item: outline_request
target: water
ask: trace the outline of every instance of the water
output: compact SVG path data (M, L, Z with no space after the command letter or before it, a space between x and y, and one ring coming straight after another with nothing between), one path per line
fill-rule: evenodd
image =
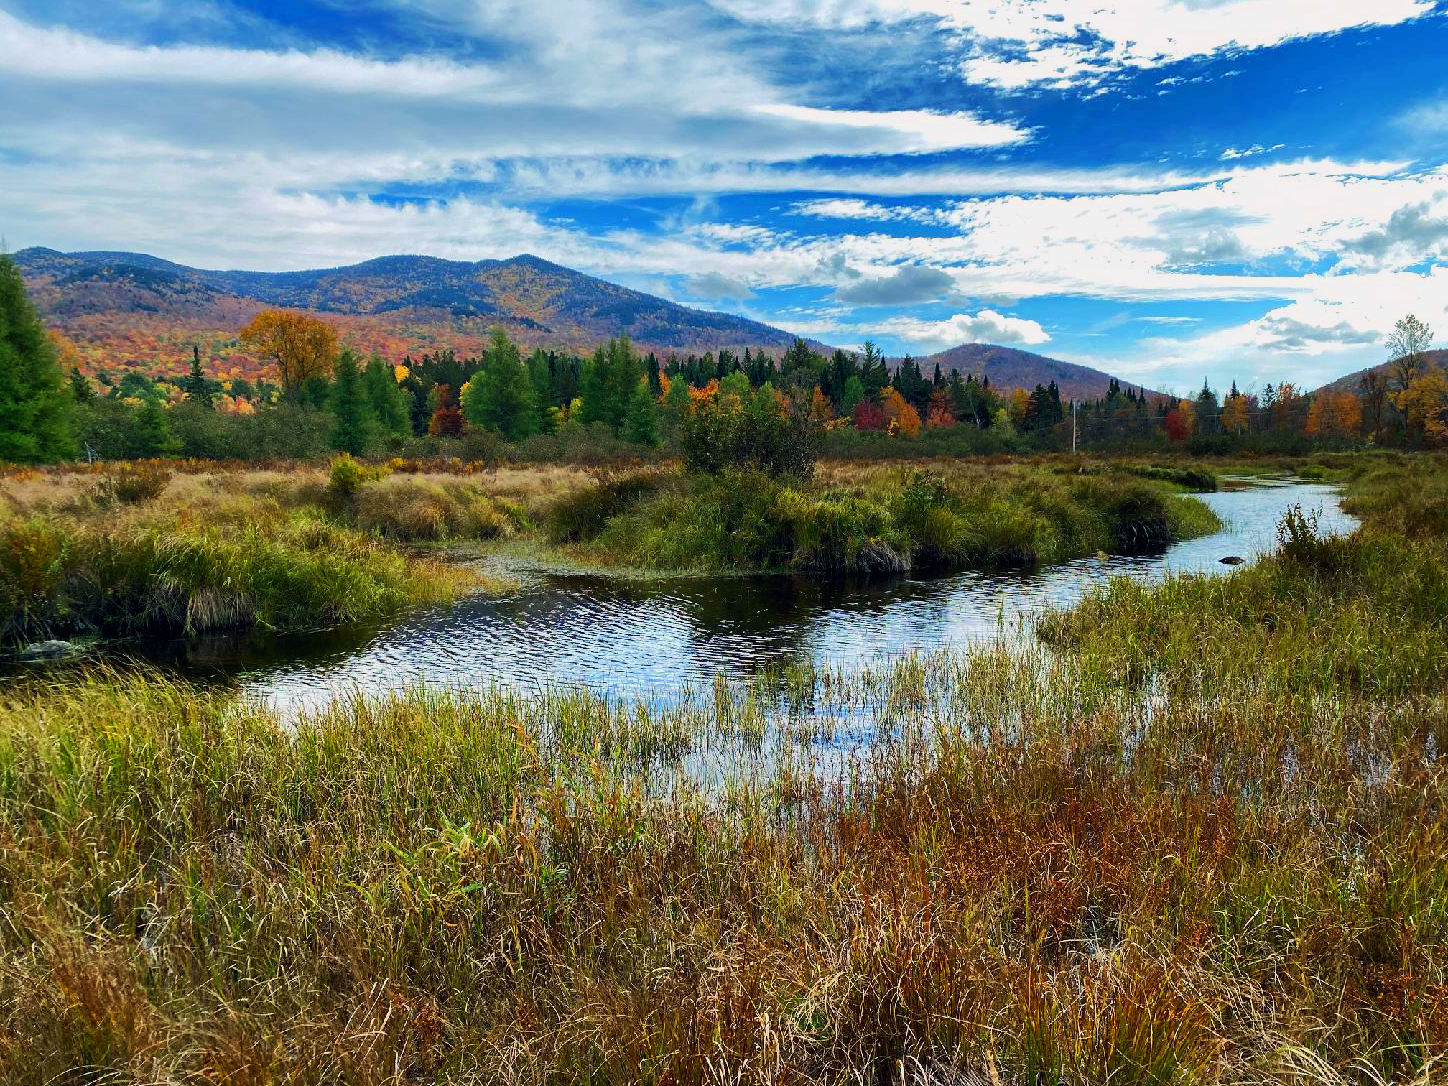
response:
M513 593L472 599L380 628L301 637L180 643L172 647L176 662L189 670L236 676L247 693L288 715L353 690L376 692L420 683L449 687L536 689L580 683L612 696L668 701L687 683L708 684L717 673L742 678L765 666L807 659L821 666L854 666L898 655L1028 634L1031 618L1047 608L1068 606L1115 575L1155 581L1168 572L1227 573L1222 556L1259 557L1275 546L1275 525L1289 505L1318 512L1323 533L1349 532L1357 523L1340 509L1338 492L1329 486L1291 483L1201 495L1228 525L1222 533L1172 546L1162 555L1084 559L1038 571L846 580L780 576L633 581L588 575L533 575Z

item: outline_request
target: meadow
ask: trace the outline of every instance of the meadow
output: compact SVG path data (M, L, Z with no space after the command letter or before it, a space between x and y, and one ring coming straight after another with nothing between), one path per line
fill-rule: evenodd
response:
M1345 540L1319 540L1308 517L1284 520L1279 554L1222 579L1178 578L1151 590L1122 583L1045 623L1043 643L919 657L852 675L792 668L694 690L671 710L603 700L586 692L454 694L418 689L381 700L349 698L286 722L221 688L189 685L145 669L42 673L0 688L0 1073L6 1083L817 1082L1022 1084L1175 1083L1423 1084L1439 1080L1448 1043L1448 872L1444 835L1448 581L1448 462L1406 458L1336 464L1364 528Z

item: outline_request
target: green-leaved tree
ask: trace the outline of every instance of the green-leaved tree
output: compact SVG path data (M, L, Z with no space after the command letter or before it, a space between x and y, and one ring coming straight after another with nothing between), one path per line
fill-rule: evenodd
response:
M372 411L378 427L385 437L404 437L411 433L411 422L407 397L396 379L396 371L379 356L373 355L363 373L363 382Z
M24 462L55 461L75 454L69 414L71 396L60 370L57 351L27 296L18 266L8 255L0 254L0 461Z
M377 424L356 356L350 349L343 349L335 364L329 404L334 420L331 442L333 449L356 456L365 454L376 438Z
M484 354L482 367L468 381L461 403L464 416L471 427L496 431L509 441L519 440L537 432L538 422L533 383L524 364L519 349L499 327L494 330L491 344Z
M660 443L657 405L647 377L640 377L629 403L626 434L628 440L641 445L655 446Z

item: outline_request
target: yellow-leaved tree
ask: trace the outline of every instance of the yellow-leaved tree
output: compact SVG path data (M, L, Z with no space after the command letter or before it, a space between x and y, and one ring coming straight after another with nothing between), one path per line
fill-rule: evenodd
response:
M1448 379L1442 369L1432 369L1412 377L1407 386L1397 395L1397 404L1407 417L1410 432L1433 444L1440 444L1448 440Z
M1237 435L1244 433L1249 427L1249 412L1246 397L1241 395L1228 398L1222 414L1222 421L1223 427L1227 432Z
M274 359L277 365L281 384L287 392L294 392L309 378L330 375L337 355L338 338L335 329L325 322L304 313L287 310L266 310L257 314L239 333L242 341Z

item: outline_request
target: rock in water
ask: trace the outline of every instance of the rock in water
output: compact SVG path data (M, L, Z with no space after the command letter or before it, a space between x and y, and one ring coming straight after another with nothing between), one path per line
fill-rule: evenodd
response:
M1244 564L1245 560L1243 557L1233 555L1224 557L1219 560L1220 564L1229 565L1239 565Z
M70 642L58 640L49 640L27 646L20 654L20 659L24 661L41 661L62 659L75 654L78 650Z

